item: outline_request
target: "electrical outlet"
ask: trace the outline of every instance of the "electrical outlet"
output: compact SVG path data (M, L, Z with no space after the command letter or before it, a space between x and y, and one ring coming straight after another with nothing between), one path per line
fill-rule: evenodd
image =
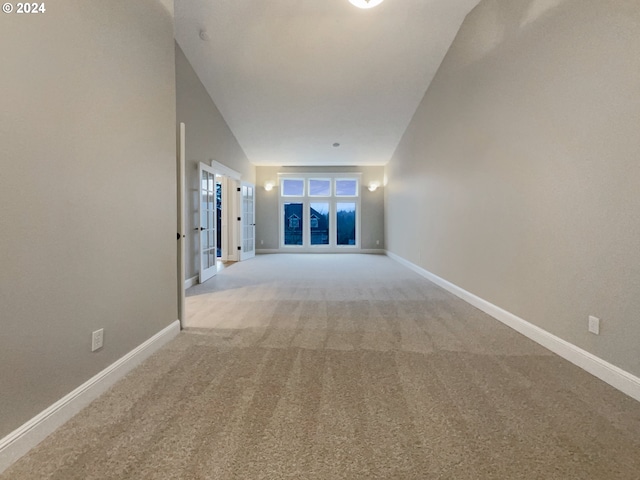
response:
M92 333L92 343L91 350L92 352L102 348L103 344L104 336L104 329L100 329L95 331Z
M588 331L596 335L599 335L600 325L600 319L596 317L592 316L589 316Z
M380 245L380 240L376 240L376 245Z

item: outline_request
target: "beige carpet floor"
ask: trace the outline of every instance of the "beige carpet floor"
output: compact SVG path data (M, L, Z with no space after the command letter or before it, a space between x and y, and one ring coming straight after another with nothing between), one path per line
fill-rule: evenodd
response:
M384 256L362 255L270 255L230 266L209 282L188 290L188 329L1 475L0 479L601 479L640 479L640 404L530 341Z

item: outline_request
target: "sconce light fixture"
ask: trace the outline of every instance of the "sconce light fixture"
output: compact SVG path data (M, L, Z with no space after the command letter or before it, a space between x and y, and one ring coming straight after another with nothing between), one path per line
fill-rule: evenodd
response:
M376 181L370 181L368 185L368 190L372 192L376 191L377 189L380 185L380 183Z
M273 189L274 185L275 184L271 181L266 181L264 185L264 189L267 191L271 191Z
M349 0L350 3L359 8L365 9L372 8L380 4L384 0Z

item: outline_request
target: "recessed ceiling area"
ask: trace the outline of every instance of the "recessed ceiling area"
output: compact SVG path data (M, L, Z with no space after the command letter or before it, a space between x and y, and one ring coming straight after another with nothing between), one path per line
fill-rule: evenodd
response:
M358 9L346 0L271 0L264 2L249 0L175 0L175 27L176 39L251 162L257 165L382 165L388 162L467 13L478 4L480 0L386 0L372 9Z

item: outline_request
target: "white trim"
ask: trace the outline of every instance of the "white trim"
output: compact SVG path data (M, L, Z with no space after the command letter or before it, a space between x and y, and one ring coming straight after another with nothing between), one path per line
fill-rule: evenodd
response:
M185 280L184 284L185 290L189 288L198 284L198 280L199 276L197 275Z
M292 178L298 178L307 180L311 178L316 179L328 179L333 180L334 178L344 176L344 179L350 179L356 176L360 178L362 177L362 172L352 172L348 171L340 172L322 172L304 171L299 172L281 172L277 173L277 177Z
M634 375L539 327L453 284L391 252L387 250L386 254L391 258L486 313L544 347L593 375L636 400L640 402L640 379Z
M333 250L329 249L319 249L315 250L303 249L290 249L292 250L286 249L256 249L256 254L374 254L385 255L386 251L383 249L354 249L350 250L344 249Z
M235 180L241 180L241 173L238 172L212 159L210 161L210 166L214 168L218 174L232 178Z
M99 396L139 364L180 333L180 321L176 320L133 350L109 366L5 437L0 440L0 474L16 461Z

